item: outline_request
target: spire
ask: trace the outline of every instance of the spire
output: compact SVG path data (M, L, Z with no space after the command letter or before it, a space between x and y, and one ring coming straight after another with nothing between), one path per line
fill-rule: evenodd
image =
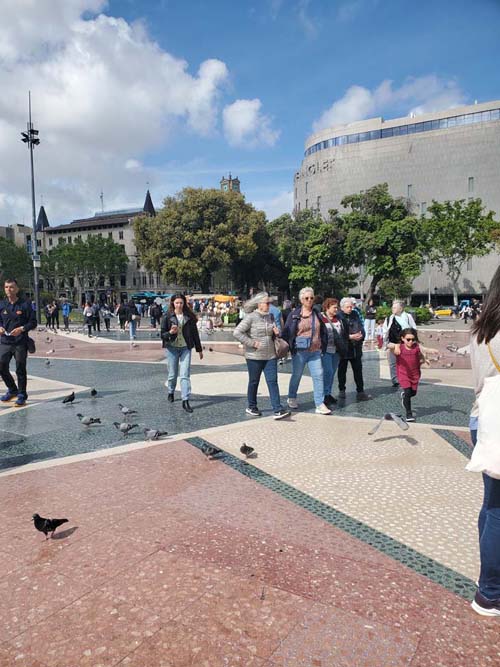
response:
M149 189L148 188L146 195L143 211L153 217L157 216L156 215L156 212L153 204L152 201Z
M40 208L37 220L36 226L36 230L37 232L41 232L45 231L45 229L49 227L49 223L43 204Z

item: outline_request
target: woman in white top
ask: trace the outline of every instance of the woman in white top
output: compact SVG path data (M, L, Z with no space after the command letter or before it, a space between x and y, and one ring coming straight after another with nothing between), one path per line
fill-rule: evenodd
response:
M405 303L399 300L394 300L392 306L392 313L384 322L383 328L384 334L384 345L386 349L389 364L392 383L394 387L398 387L399 385L396 369L396 357L391 349L387 348L389 343L400 343L401 338L400 334L402 330L408 328L417 329L415 321L410 313L405 312Z
M480 569L479 585L472 606L477 613L487 616L500 616L500 480L483 473L484 491L484 498L478 521L481 570ZM471 333L470 352L476 398L471 412L470 425L472 443L476 444L478 428L478 399L483 389L486 378L492 378L500 374L500 266L493 277L483 309L479 318L474 322ZM498 446L500 449L500 433L498 433Z

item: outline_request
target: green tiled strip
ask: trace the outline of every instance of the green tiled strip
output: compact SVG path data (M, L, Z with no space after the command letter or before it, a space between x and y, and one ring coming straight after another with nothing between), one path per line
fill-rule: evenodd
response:
M455 433L449 430L441 429L433 429L433 432L440 436L444 439L466 458L470 460L472 451L471 447Z
M330 524L340 529L442 586L469 601L476 591L475 583L466 577L373 528L333 508L246 462L225 452L219 459L238 472L277 493L281 496L324 520ZM214 446L207 441L199 437L185 438L188 443L200 449L206 446Z

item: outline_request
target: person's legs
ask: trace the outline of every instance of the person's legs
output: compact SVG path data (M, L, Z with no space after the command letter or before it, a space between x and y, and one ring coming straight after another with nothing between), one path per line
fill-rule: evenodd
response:
M18 392L18 388L14 379L10 372L9 367L10 361L14 353L13 346L9 345L0 344L0 375L9 392L16 395Z
M14 355L16 363L16 368L17 382L19 394L23 394L26 399L27 397L27 373L26 368L27 354L27 349L26 345L19 344L14 346Z
M181 397L183 401L188 401L191 393L190 371L191 359L191 350L187 348L180 348L179 361L179 372L181 392Z
M309 352L307 362L308 368L313 381L313 389L315 406L318 407L324 403L324 389L323 368L321 358L321 353L319 352Z
M105 322L106 329L109 333L110 329L110 319L105 318L104 322Z
M364 392L364 383L362 367L362 357L360 356L350 360L351 365L356 386L357 392L360 393Z
M484 517L484 522L480 538L480 558L481 566L479 582L479 592L489 600L495 600L500 598L500 480L492 478L487 475L483 474L484 490L484 498L482 510Z
M412 416L411 403L412 394L412 390L411 387L406 387L408 388L403 388L402 393L402 400L405 411L407 416Z
M63 316L64 326L65 330L68 330L69 328L69 316Z
M88 332L88 337L91 337L92 333L92 326L91 324L87 324Z
M391 380L393 384L397 383L399 384L397 375L396 364L396 355L389 348L387 351L387 357L390 369Z
M55 317L55 324L59 330L60 326L59 313L57 313L57 315Z
M266 362L261 360L250 359L246 359L249 378L248 382L247 395L248 409L257 408L257 393L260 380L261 374Z
M288 397L292 399L296 399L298 389L306 363L306 353L298 351L292 356L292 373L289 384Z
M324 390L323 391L324 397L330 396L332 392L332 387L334 375L333 368L333 362L335 355L331 353L327 352L322 356Z
M177 381L178 374L179 368L179 348L172 348L166 347L165 351L167 362L168 373L167 382L168 394L174 394Z
M345 392L346 386L346 378L348 362L348 359L340 358L338 366L338 384L340 392Z
M135 339L136 335L136 320L131 320L129 323L129 332L130 340L131 340Z
M269 391L272 408L275 413L280 411L282 408L278 380L277 359L275 358L266 361L264 367L264 374Z

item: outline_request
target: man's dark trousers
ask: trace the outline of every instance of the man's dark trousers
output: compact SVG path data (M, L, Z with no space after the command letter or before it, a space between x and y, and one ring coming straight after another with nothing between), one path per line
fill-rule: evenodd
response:
M345 391L346 385L347 364L350 362L352 369L357 391L359 393L364 391L364 385L362 367L362 356L349 359L340 359L337 373L338 375L338 383L340 391Z
M26 369L27 351L27 347L24 343L10 344L0 343L0 376L11 393L21 393L27 396L27 373ZM15 357L16 364L17 386L15 381L9 370L9 366L11 358Z

